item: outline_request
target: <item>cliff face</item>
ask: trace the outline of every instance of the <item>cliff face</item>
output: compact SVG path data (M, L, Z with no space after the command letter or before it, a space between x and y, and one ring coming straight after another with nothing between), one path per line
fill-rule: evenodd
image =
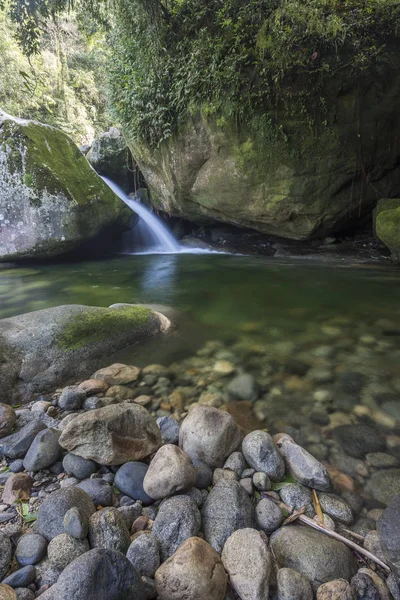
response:
M131 142L131 149L151 189L154 203L167 212L199 222L215 220L255 229L265 233L296 239L305 239L335 232L355 221L373 208L379 198L397 196L400 192L400 121L397 114L400 97L399 58L391 51L385 61L356 80L346 68L340 69L329 81L324 92L325 109L323 115L310 121L310 114L271 111L271 119L276 120L278 136L267 136L257 129L256 121L235 125L219 115L211 117L198 114L181 125L177 133L154 150Z

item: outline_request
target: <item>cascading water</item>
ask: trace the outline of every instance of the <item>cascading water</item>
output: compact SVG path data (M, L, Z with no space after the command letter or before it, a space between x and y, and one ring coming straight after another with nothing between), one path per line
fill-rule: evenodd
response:
M121 200L126 204L140 217L138 222L130 234L129 248L126 248L126 251L138 253L175 253L183 251L180 246L173 236L157 217L141 203L128 197L117 185L106 177L101 177L104 181Z

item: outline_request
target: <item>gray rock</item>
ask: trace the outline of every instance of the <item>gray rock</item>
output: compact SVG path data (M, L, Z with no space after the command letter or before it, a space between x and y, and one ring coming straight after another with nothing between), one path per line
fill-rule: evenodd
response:
M193 500L198 508L199 508L203 505L205 501L208 496L208 492L205 490L200 490L196 488L192 488L191 490L185 493L185 495Z
M306 450L300 446L287 434L277 434L274 439L281 455L283 456L288 471L297 482L322 491L330 491L332 484L327 469Z
M89 520L81 513L77 507L72 507L66 512L63 520L65 532L74 538L81 540L85 539L87 537L89 529Z
M377 468L383 468L396 467L399 463L398 459L394 456L383 452L377 452L375 453L368 453L365 458L367 465Z
M60 438L60 445L69 451L84 458L93 460L103 465L119 465L134 460L140 460L156 451L161 444L161 435L155 421L144 407L134 404L117 404L83 413L74 418L64 429Z
M293 509L297 510L304 506L308 506L312 505L312 493L310 489L303 486L297 483L293 483L291 484L285 485L279 490L279 494L282 501L293 508Z
M143 490L152 498L157 499L161 499L180 492L184 492L192 488L196 481L196 470L187 454L178 447L171 444L166 444L157 451L150 464L143 481Z
M158 539L150 533L141 535L132 541L129 547L126 555L128 559L139 573L142 576L153 578L160 565L160 545Z
M244 478L240 479L239 483L245 490L246 492L250 497L253 493L253 485L252 478L250 477L246 478Z
M42 586L53 586L57 581L60 575L60 570L55 567L48 558L46 558L36 565L36 578L35 583L38 589Z
M17 596L17 600L35 600L35 595L33 591L31 589L27 588L15 588L14 590Z
M311 583L315 591L321 584L334 579L342 579L350 580L357 570L355 559L349 548L342 543L308 527L293 524L282 527L273 533L270 539L271 549L279 568L288 567L296 570L303 574Z
M20 566L34 565L41 561L46 554L48 542L47 542L46 538L39 534L33 533L31 534L24 534L19 538L15 553L15 558Z
M71 508L77 507L83 518L89 520L90 517L96 510L92 500L88 494L82 490L75 487L57 490L53 493L41 504L38 512L37 527L39 533L49 540L64 532L64 518L67 511Z
M331 449L329 457L329 462L338 468L338 470L353 477L359 477L357 476L367 477L369 472L368 468L364 462L360 459L352 457L343 452L337 445Z
M62 410L69 411L80 410L84 401L86 398L86 393L78 388L78 386L66 386L63 390L58 400L58 405Z
M35 418L22 427L19 431L10 435L0 439L0 455L5 456L12 460L24 457L37 434L45 428L45 425L39 420Z
M228 469L222 468L218 468L214 470L213 475L212 484L213 486L217 485L220 481L238 481L238 476L235 471Z
M98 173L106 176L122 188L127 193L133 191L133 174L136 164L133 158L127 143L118 128L112 126L110 130L103 133L93 141L92 145L87 150L86 157L88 161Z
M363 387L367 382L367 378L364 374L354 371L343 371L338 375L337 380L338 387L343 391L350 394L356 394L360 392Z
M270 581L272 569L272 558L268 548L268 540L262 533L250 528L245 528L234 532L225 542L221 558L226 571L227 571L230 579L230 584L242 600L264 600L268 598Z
M355 592L352 587L348 582L343 579L337 579L323 584L318 588L317 593L317 600L356 600L356 596Z
M60 432L54 429L45 429L37 434L30 447L24 459L24 466L27 471L38 471L49 467L58 460L61 454L61 448L59 444Z
M244 439L242 445L242 451L248 464L257 471L265 472L269 476L272 481L279 481L284 477L285 471L285 467L284 462L276 447L271 435L264 431L259 430L249 433Z
M290 568L280 568L277 573L277 600L313 600L314 595L312 587L309 581L302 573Z
M173 444L179 444L179 436L180 426L178 422L174 419L170 417L165 416L157 419L157 424L160 429L161 435L164 443Z
M89 540L91 548L102 548L108 550L116 550L125 554L130 544L130 536L124 518L117 508L109 507L101 510L92 515L89 520Z
M196 481L195 485L199 490L205 489L211 486L213 477L213 470L209 466L202 462L198 460L192 460L193 464L196 470Z
M91 479L87 479L78 484L76 487L84 490L92 499L95 505L104 507L112 505L113 499L113 490L112 486L102 479L98 478Z
M143 482L148 469L148 465L141 462L134 461L126 463L119 468L115 476L114 484L120 491L128 496L132 499L141 501L146 505L153 503L154 499L149 496L144 490L143 486Z
M81 540L75 538L66 533L63 533L53 538L50 542L47 550L48 558L55 567L61 571L76 558L90 549L87 539Z
M356 575L351 580L351 585L355 593L355 597L360 600L391 600L389 591L383 580L373 571L367 568L360 568Z
M252 479L253 483L257 490L262 491L267 491L271 489L271 482L267 474L262 472L255 472Z
M64 468L65 472L81 480L89 478L93 474L97 471L97 466L95 462L70 453L68 453L64 458L62 463Z
M144 576L143 575L142 580L145 589L146 599L147 600L153 600L157 598L157 591L155 581L154 579Z
M17 419L15 411L12 407L6 404L0 403L0 438L7 436L11 433Z
M134 522L142 513L142 505L139 501L127 506L122 506L118 507L118 510L121 514L129 531L130 531Z
M200 513L194 501L184 495L170 498L166 500L161 504L157 515L153 525L152 533L160 541L160 554L162 563L173 554L184 541L191 537L197 536L199 532L201 521Z
M320 493L318 496L320 503L323 512L330 516L334 521L338 521L346 525L350 525L353 521L353 515L351 509L340 497L333 494L324 493Z
M242 474L246 467L246 461L244 456L242 452L236 451L238 452L234 452L228 457L223 466L224 469L229 469L235 472L239 479L242 475Z
M61 574L55 587L54 600L146 600L143 584L139 575L127 558L117 551L96 548L89 551L74 560Z
M254 470L256 469L248 468L242 472L242 478L252 478L256 471Z
M279 528L284 520L284 516L282 511L270 498L263 498L257 505L255 511L256 522L259 528L266 533L270 534Z
M386 584L393 598L393 600L400 600L400 582L398 577L394 572L390 573L386 580Z
M10 471L14 473L18 473L23 471L24 470L23 461L22 459L18 459L9 464Z
M400 469L385 469L373 473L366 486L366 491L376 499L386 505L389 505L394 497L400 493Z
M203 405L195 405L189 412L188 416L184 419L180 430L179 445L193 461L199 460L214 468L222 466L229 455L239 447L241 438L241 433L232 416L225 412L215 408Z
M371 530L365 535L364 544L364 548L373 554L377 557L384 562L386 562L386 557L382 547L380 536L376 530Z
M355 458L363 458L367 453L384 451L385 447L385 440L377 430L367 425L361 424L354 425L351 424L347 425L342 425L333 429L333 436L342 448L344 452Z
M252 504L248 495L241 485L237 482L226 482L222 481L212 489L207 498L202 509L203 529L206 541L220 554L226 541L237 529L250 528L254 527L254 513Z
M0 531L0 581L3 579L9 568L11 563L12 553L12 548L10 538Z
M380 537L383 552L395 571L400 577L400 494L393 497L389 505L378 520L377 525L377 530Z
M227 389L229 395L235 399L253 402L257 401L258 393L256 382L254 376L250 374L245 374L238 375L232 379L232 381L228 384Z
M27 565L15 571L3 580L2 583L9 586L13 588L20 587L26 587L33 583L36 577L36 568L32 565Z

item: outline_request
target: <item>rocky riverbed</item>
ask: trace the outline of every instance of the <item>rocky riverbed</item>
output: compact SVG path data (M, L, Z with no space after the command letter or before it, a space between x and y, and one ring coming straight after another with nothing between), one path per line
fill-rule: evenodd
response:
M196 354L169 366L150 364L143 368L116 363L95 372L89 379L36 398L20 408L1 405L0 449L2 497L0 505L0 598L30 600L38 596L46 600L151 600L196 600L381 599L400 598L398 581L400 562L400 417L397 337L400 333L395 323L382 319L366 327L340 318L309 325L295 341L261 338L255 325L248 323L234 343L209 340ZM360 545L360 551L354 551L343 539ZM314 530L307 521L325 527L324 531ZM325 530L336 532L343 538L334 539ZM374 559L367 558L361 549L371 552Z

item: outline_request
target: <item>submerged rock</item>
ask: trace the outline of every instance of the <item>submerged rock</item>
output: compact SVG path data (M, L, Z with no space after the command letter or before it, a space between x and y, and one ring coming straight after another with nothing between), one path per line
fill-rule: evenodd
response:
M87 459L93 460L103 465L118 465L133 460L140 460L155 451L161 444L161 435L155 421L144 407L134 404L125 404L121 405L114 405L94 410L78 415L63 431L59 441L61 446L77 455Z
M91 239L111 226L122 230L129 222L130 212L120 200L96 174L72 140L61 130L37 122L14 118L0 110L0 208L3 218L0 222L0 259L45 258L62 254L77 247L84 241Z

